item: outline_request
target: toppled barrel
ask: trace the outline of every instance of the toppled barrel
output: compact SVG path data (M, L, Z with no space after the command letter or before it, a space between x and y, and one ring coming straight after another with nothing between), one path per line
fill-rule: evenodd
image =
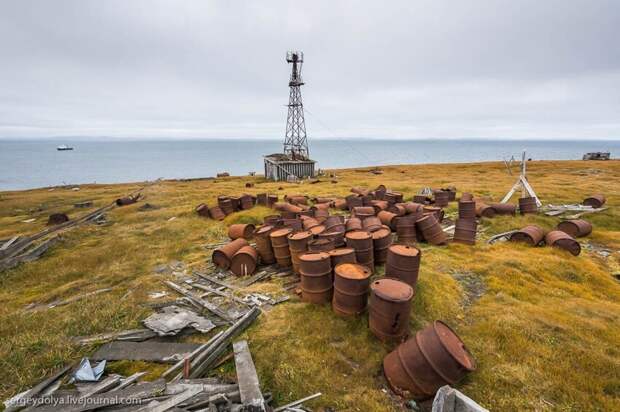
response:
M266 264L272 264L275 262L275 258L273 249L271 243L270 233L274 230L274 227L269 225L264 225L256 230L254 234L254 238L256 243L256 247L261 263Z
M228 233L229 238L233 240L239 238L243 238L247 240L251 239L255 230L255 226L252 224L234 224L229 226Z
M116 199L117 200L115 202L117 206L124 206L136 203L141 197L141 194L137 194L139 195L132 196Z
M368 217L362 221L362 225L364 230L371 232L377 231L377 230L381 229L382 225L381 220L377 217L373 215L373 216Z
M485 203L481 202L475 202L476 211L476 215L479 217L493 218L496 214L496 210L492 207Z
M283 228L272 231L269 236L270 236L272 247L274 251L275 258L278 265L283 268L287 268L292 266L292 262L287 238L290 233L292 233L292 228Z
M356 217L350 217L346 222L346 230L347 232L359 230L362 230L363 228L361 219L360 219Z
M494 203L490 205L494 210L497 215L510 215L515 216L516 214L516 205L505 203Z
M328 252L330 256L331 261L331 265L334 269L338 264L349 263L357 263L355 255L355 250L352 248L348 248L340 248L331 250Z
M346 204L348 209L351 210L356 207L360 207L363 206L363 201L361 197L353 194L354 195L350 195L346 196Z
M392 244L393 240L390 228L386 226L382 226L379 230L372 232L373 245L374 255L374 264L381 264L385 263L387 259L388 249Z
M254 247L247 245L249 246L244 246L237 251L232 258L230 270L237 276L247 276L252 274L255 272L257 264L258 254Z
M346 242L347 246L353 248L355 251L357 263L366 266L372 271L374 271L374 259L373 240L370 233L363 231L354 231L346 233Z
M538 213L538 207L536 202L536 198L532 197L523 197L519 198L519 208L520 214L524 215L525 214L534 214Z
M416 226L419 228L423 235L425 240L429 243L435 245L444 245L447 241L446 235L436 219L434 214L429 214L416 221Z
M230 268L231 262L234 255L244 246L248 246L248 242L244 238L239 238L215 250L212 255L212 260L214 264L220 268L225 270Z
M580 244L573 237L566 233L560 230L553 230L546 234L545 238L545 242L547 245L563 249L569 252L575 256L577 256L580 254L581 250Z
M383 363L383 371L390 386L395 393L404 396L409 395L418 401L432 397L440 387L448 384L453 385L461 380L469 373L476 369L476 362L462 341L451 328L441 321L436 321L420 331L413 337L400 345L385 357Z
M590 222L580 219L574 219L570 220L566 220L559 223L556 228L568 234L573 237L583 237L589 235L592 231L592 225Z
M406 245L393 245L388 248L387 261L385 268L385 276L403 281L409 285L415 290L419 273L419 270L422 252L417 247Z
M331 262L329 254L321 252L319 253L307 253L300 256L300 270L301 280L302 300L306 302L319 304L331 302L333 291L333 280Z
M195 212L200 216L205 217L209 217L209 209L207 205L203 203L201 203L195 208Z
M47 225L56 225L64 223L69 221L69 217L64 213L54 213L49 216L48 219Z
M464 219L460 218L456 220L453 241L459 243L474 245L476 241L477 223L475 219Z
M377 216L381 221L382 224L387 226L391 228L392 231L396 230L397 220L398 216L394 213L385 210L380 212L379 212Z
M590 206L594 208L600 208L605 204L606 200L605 196L602 194L595 194L583 200L583 205Z
M522 242L526 243L531 246L536 246L543 240L544 234L544 230L540 227L536 225L529 225L525 227L514 233L510 237L510 241Z
M224 219L226 215L225 214L219 206L215 206L210 208L209 209L209 214L212 219L220 221Z
M356 217L363 221L367 218L373 216L375 216L375 211L374 207L368 206L357 206L359 207L354 207L352 210L352 216Z
M313 239L313 234L309 231L304 232L292 233L288 235L288 243L291 256L292 264L294 273L299 273L300 267L300 256L308 251L308 242Z
M372 282L369 304L369 328L374 335L384 342L401 342L407 337L409 330L409 322L411 307L411 301L414 295L414 290L408 284L396 279L390 278L382 278Z
M369 281L371 274L370 270L366 267L362 265L350 263L343 263L335 267L334 272L334 289L332 305L334 312L341 315L355 316L362 313L366 310L369 285Z

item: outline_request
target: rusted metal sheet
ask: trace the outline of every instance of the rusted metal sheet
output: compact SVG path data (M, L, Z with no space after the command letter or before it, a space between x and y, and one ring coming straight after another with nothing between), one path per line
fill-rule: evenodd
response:
M515 216L516 214L516 205L512 204L504 203L493 203L489 205L494 209L496 214L499 215L510 215Z
M434 214L428 214L416 221L416 225L422 233L426 242L435 245L441 245L446 244L447 240L446 236Z
M319 239L314 239L308 242L308 252L328 252L335 249L333 238L317 238Z
M230 267L233 256L244 246L248 246L248 242L244 238L239 238L215 250L212 255L212 260L215 265L222 269L229 269Z
M376 231L382 228L382 223L380 219L378 217L374 216L369 216L371 217L368 217L362 221L362 225L363 229L367 231L372 232Z
M407 336L409 332L409 321L411 309L411 302L414 296L414 290L407 284L397 279L389 278L381 278L371 283L371 291L369 303L369 328L374 335L384 342L402 342Z
M496 212L494 208L489 205L485 203L480 201L476 201L475 203L476 209L476 215L479 217L493 218L495 216Z
M334 312L341 315L350 316L354 316L362 313L366 310L371 272L368 268L362 265L350 263L342 263L334 268L334 291L332 305Z
M538 207L536 202L536 198L532 197L522 197L520 198L519 199L519 210L522 215L527 214L533 214L538 213Z
M231 263L230 269L235 275L240 276L247 276L252 275L255 271L257 266L258 258L258 253L254 247L248 245L241 248L236 252L232 258Z
M434 192L434 204L438 207L446 207L449 205L450 193L442 190L437 190L435 191Z
M402 396L412 397L417 400L422 400L432 397L439 388L447 384L453 385L461 380L469 373L476 369L476 363L473 357L463 342L450 327L440 321L436 321L420 331L413 337L400 345L385 357L383 363L383 371L388 382L393 391Z
M228 229L228 235L230 239L234 240L238 238L243 238L247 240L251 239L255 230L255 226L252 224L231 224Z
M53 213L55 214L51 214L48 218L47 225L57 225L68 222L69 221L69 217L64 213Z
M413 246L401 244L389 246L387 253L387 260L385 268L385 276L401 280L409 285L415 290L417 282L422 253L421 250Z
M458 203L458 210L459 218L466 219L475 219L476 215L476 204L474 201L461 199Z
M545 242L547 245L563 249L569 252L575 256L577 256L580 254L581 250L580 244L571 236L563 231L559 230L553 230L546 234L545 238Z
M396 220L396 231L398 238L398 242L404 244L415 244L418 239L416 233L415 223L417 219L416 215L405 215L407 216L397 217Z
M510 237L511 241L523 242L528 244L532 246L536 246L543 240L544 236L544 230L540 227L536 225L529 225L513 233Z
M566 220L559 223L556 228L568 234L573 237L583 237L589 235L592 231L592 225L590 222L580 219L575 219L571 220Z
M292 264L294 273L299 273L300 266L300 262L299 257L308 251L308 242L313 239L313 234L309 231L302 232L292 233L288 235L288 241Z
M292 262L288 242L288 235L292 233L293 229L286 227L288 228L277 229L271 232L269 236L270 236L272 247L274 251L274 255L276 259L277 265L283 268L292 267Z
M333 293L333 277L330 257L328 253L321 252L319 253L308 253L300 256L300 270L301 280L302 300L306 302L319 304L331 302Z
M273 249L271 243L270 233L275 229L273 226L268 225L264 225L256 230L254 234L254 238L256 243L256 248L260 258L261 263L266 264L272 264L275 262L275 258Z
M357 263L355 255L355 250L352 248L346 248L342 248L334 249L328 252L330 256L332 268L334 268L338 265L344 263Z
M345 227L347 232L359 230L363 230L362 220L357 217L349 217L351 218L347 219Z
M386 226L382 226L379 230L372 232L373 243L374 257L374 264L382 264L386 262L388 250L393 241L392 234L390 228Z
M605 204L606 200L605 196L602 194L595 194L583 200L583 205L590 206L594 208L600 208Z
M459 243L474 245L476 241L477 223L475 219L466 219L460 218L456 220L453 241Z
M371 234L365 231L353 231L346 233L346 242L347 246L353 248L355 251L357 263L368 267L373 273L374 269L374 259L373 240Z
M203 203L201 203L195 208L195 212L200 216L205 217L209 217L209 209L207 205Z

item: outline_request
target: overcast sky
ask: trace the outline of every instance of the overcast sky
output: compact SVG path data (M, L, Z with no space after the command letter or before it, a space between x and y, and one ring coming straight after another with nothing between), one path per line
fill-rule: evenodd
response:
M0 5L0 137L89 136L132 137L282 137L284 132L289 70L284 57L287 49L301 49L305 54L303 93L309 137L387 137L391 138L460 137L559 138L620 138L620 1L583 0L349 1L186 1L87 0L59 1L1 0Z

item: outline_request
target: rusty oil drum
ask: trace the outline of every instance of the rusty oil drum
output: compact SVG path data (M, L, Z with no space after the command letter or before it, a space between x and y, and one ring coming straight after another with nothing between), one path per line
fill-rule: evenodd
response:
M234 255L243 247L249 245L247 241L243 238L239 238L213 251L212 258L213 263L220 268L225 270L230 268L231 262Z
M224 196L220 196L219 198L218 196L218 205L225 215L229 215L235 211L234 205L232 199Z
M283 228L272 231L270 234L271 243L278 266L283 268L287 268L292 266L292 262L287 238L289 234L293 231L291 228Z
M350 316L354 316L362 313L366 310L371 272L368 268L362 265L351 263L342 263L334 268L334 290L332 304L334 312L340 315Z
M492 203L490 206L494 209L496 214L499 215L510 215L515 216L516 214L516 205L512 204L504 203Z
M354 231L363 229L362 222L358 217L349 217L351 218L347 219L345 227L346 227L346 232Z
M330 257L328 253L321 252L317 253L307 253L300 256L300 274L301 280L302 300L306 302L318 304L327 303L331 303L333 292L333 277Z
M230 239L234 240L238 238L243 238L247 240L251 239L255 230L255 226L252 224L234 224L229 226L228 231L228 235Z
M224 219L226 215L225 214L222 209L218 206L214 206L214 207L209 208L209 215L212 219L220 221Z
M355 251L357 263L366 266L372 271L374 271L374 258L373 239L371 234L365 231L354 231L346 233L346 242L347 246L353 248Z
M201 203L195 208L195 212L200 216L205 217L209 217L209 209L207 205L203 203Z
M577 237L581 237L589 235L592 231L592 224L589 222L582 219L574 219L570 220L566 220L559 223L555 229L560 230L568 234L574 238Z
M523 197L519 198L519 208L520 214L524 215L525 214L534 214L538 213L538 207L536 202L536 198L532 197Z
M416 230L415 227L415 223L418 218L417 216L412 214L396 218L396 231L398 238L398 242L404 244L415 244L417 240Z
M255 248L249 245L241 248L236 252L232 258L231 263L230 269L235 275L240 276L246 276L250 275L254 273L256 269L258 258L258 254Z
M422 252L421 250L413 246L399 244L390 246L387 253L387 260L385 268L385 276L387 277L394 278L406 283L415 290L419 273Z
M381 221L382 224L387 226L391 228L391 230L395 231L396 229L397 219L395 218L399 217L394 213L385 210L380 212L377 215Z
M417 400L422 400L432 397L441 386L448 385L453 385L461 380L469 373L477 369L475 360L463 342L449 326L440 321L436 321L420 331L413 337L400 345L385 357L383 363L383 371L388 383L394 392L402 396L408 395Z
M553 230L546 234L545 238L545 242L547 245L563 249L569 252L575 256L577 256L580 254L581 250L580 244L573 237L566 233L560 230Z
M355 255L355 250L352 248L348 248L340 248L332 250L328 252L330 256L331 261L331 265L334 269L338 264L349 263L357 263Z
M382 226L380 229L372 233L374 256L374 264L381 264L385 263L387 259L388 249L392 244L393 240L392 234L390 228L386 226Z
M474 201L461 199L458 203L458 212L459 218L466 219L474 219L476 216L476 204Z
M362 197L354 194L350 195L349 195L345 197L347 207L349 210L353 210L353 208L363 206L363 202Z
M476 211L476 215L479 217L493 218L495 216L496 212L494 208L487 204L483 202L475 202Z
M466 219L460 218L456 220L453 241L459 243L474 245L476 241L477 223L475 219Z
M309 231L302 232L292 233L288 235L288 242L291 258L293 270L294 273L299 273L300 267L300 262L299 257L308 251L308 242L313 239L313 234Z
M382 224L381 220L377 217L373 215L373 216L368 217L362 221L362 225L364 230L366 230L370 232L373 232L378 230L382 228Z
M594 208L600 208L605 204L606 200L605 196L601 194L595 194L583 200L583 205L590 206Z
M320 224L317 220L312 217L305 216L301 216L300 218L302 222L303 229L305 230L309 230L314 227L320 225Z
M450 197L450 193L447 191L440 190L436 190L435 192L434 190L434 197L435 205L438 207L446 207L449 205Z
M326 219L324 223L325 229L328 232L339 232L343 233L347 230L344 223L340 216L333 215L335 216L330 216Z
M400 342L407 338L409 331L409 322L411 307L411 302L414 296L414 289L406 283L394 278L381 278L371 283L371 292L369 302L369 328L376 337L385 342Z
M333 249L334 248L340 247L345 245L344 237L345 233L343 232L333 232L321 231L323 232L317 234L317 238L320 239L327 239L331 241L333 245Z
M308 242L308 252L328 252L335 249L333 238L329 238L325 238L313 239Z
M258 254L260 258L261 263L266 264L272 264L275 262L275 258L273 249L271 243L270 233L274 230L274 227L269 225L264 225L255 230L254 237Z
M425 240L429 243L435 245L442 245L446 243L447 239L445 234L443 230L439 224L434 214L428 214L416 221L416 226L419 228L423 235Z
M543 240L544 234L544 230L536 225L529 225L525 227L514 233L510 237L510 241L523 242L531 246L536 246Z
M367 218L371 216L375 216L375 211L374 207L370 206L357 206L359 207L354 207L352 210L352 216L356 217L363 221Z
M246 210L250 209L254 207L254 199L251 195L247 194L245 194L240 197L240 207L242 210Z

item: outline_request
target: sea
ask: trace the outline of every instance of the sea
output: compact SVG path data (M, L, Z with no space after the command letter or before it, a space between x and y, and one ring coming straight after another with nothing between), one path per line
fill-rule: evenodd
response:
M234 139L185 140L169 139L138 140L97 138L89 139L61 138L9 140L0 138L0 191L19 190L61 185L93 183L117 183L165 179L211 177L222 171L235 175L246 175L251 172L263 173L263 155L282 152L282 140ZM585 152L608 151L615 157L620 153L620 140L524 140L502 139L419 139L412 140L366 139L348 138L344 139L310 139L310 154L321 169L358 167L397 164L449 163L508 160L513 156L519 160L524 149L533 160L549 160L580 159ZM58 145L65 145L75 148L71 151L56 151Z

